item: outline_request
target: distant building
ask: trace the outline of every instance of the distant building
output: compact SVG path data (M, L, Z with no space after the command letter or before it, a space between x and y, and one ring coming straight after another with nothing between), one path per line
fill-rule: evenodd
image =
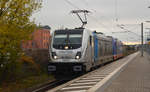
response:
M28 42L23 42L22 44L22 48L25 49L48 49L50 42L50 27L46 26L47 27L42 27L36 30L32 33L32 40L26 41Z

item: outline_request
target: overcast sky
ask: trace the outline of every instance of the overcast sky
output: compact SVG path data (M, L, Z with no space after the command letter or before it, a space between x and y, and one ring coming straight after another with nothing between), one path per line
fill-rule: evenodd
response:
M52 29L53 30L61 28L73 28L81 26L81 23L77 16L74 15L69 12L72 10L76 10L77 8L82 9L86 9L92 12L87 16L88 20L88 24L86 26L86 28L93 30L101 31L107 35L111 35L125 42L138 42L140 39L140 29L141 31L140 24L141 22L148 21L150 20L150 8L147 7L150 6L150 0L43 0L43 7L37 12L33 14L34 19L35 17L35 22L38 24L45 25L49 25ZM128 31L126 30L133 31L130 33L120 33L118 32ZM116 26L119 25L124 25L124 30ZM150 24L146 23L144 23L144 28L147 28ZM111 32L117 32L115 33L111 34L113 33ZM143 31L147 31L149 30L145 30Z

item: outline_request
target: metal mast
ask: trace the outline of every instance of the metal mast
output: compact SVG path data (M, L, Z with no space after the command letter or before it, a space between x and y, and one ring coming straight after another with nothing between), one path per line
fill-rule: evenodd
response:
M71 13L76 14L82 23L81 29L82 28L87 24L87 14L91 12L87 10L72 10ZM84 19L80 17L82 16L79 15L79 13L83 13L84 15Z

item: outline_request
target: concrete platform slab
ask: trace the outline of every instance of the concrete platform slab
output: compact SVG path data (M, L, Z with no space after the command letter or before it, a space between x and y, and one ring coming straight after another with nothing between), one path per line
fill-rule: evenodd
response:
M112 81L112 83L102 92L150 92L150 59L149 61L150 56L146 53L144 53L144 57L141 57L140 54L131 62L130 62L126 68L127 69L124 69L116 79ZM98 89L97 92L100 92Z

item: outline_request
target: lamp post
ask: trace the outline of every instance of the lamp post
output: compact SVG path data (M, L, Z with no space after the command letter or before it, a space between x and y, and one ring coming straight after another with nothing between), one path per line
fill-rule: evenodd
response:
M141 23L141 55L143 58L143 23Z

